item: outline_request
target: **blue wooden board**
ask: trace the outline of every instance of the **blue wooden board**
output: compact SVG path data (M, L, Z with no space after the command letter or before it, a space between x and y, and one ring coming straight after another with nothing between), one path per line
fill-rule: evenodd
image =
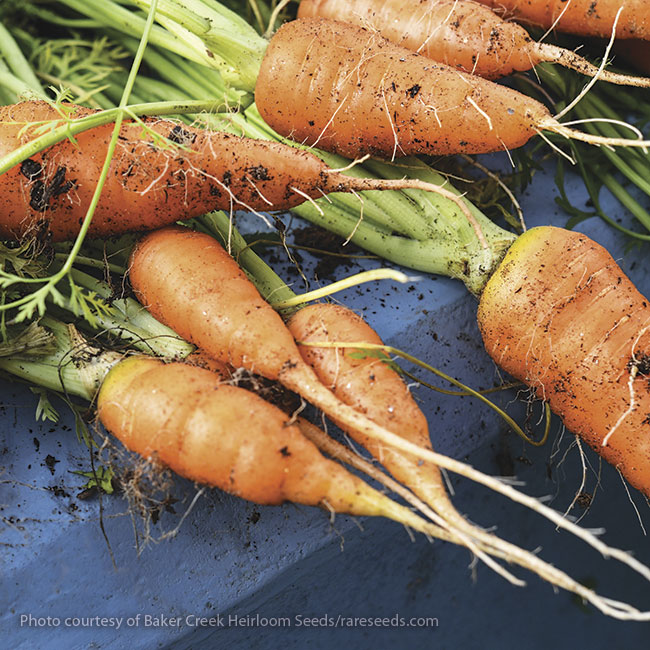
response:
M88 452L76 439L73 421L61 407L62 420L56 425L34 421L36 398L25 386L3 378L0 417L0 627L5 648L314 648L350 647L477 648L615 648L647 645L650 625L613 621L529 575L527 588L514 588L484 566L470 567L471 557L465 550L419 537L413 540L402 526L390 522L337 517L333 524L321 510L295 506L257 507L214 490L202 493L174 536L137 551L132 521L123 498L79 499L83 479L72 471L89 469ZM499 373L483 350L475 321L476 302L459 283L441 278L424 278L410 285L377 284L349 290L337 298L362 312L387 342L412 353L477 388L493 385ZM549 444L538 450L524 444L491 411L471 398L448 397L420 388L413 389L428 417L436 450L469 462L487 473L515 473L531 496L550 495L552 506L563 512L580 485L582 469L572 438L555 420ZM541 556L606 594L650 610L650 586L621 565L598 554L534 514L466 480L450 477L458 508L472 519L527 549L541 548ZM637 493L629 496L617 473L589 453L588 490L593 491L597 471L602 483L588 512L576 507L573 512L585 527L605 528L604 541L632 551L650 565L650 548L642 526L650 523L646 501ZM608 247L644 293L650 295L646 248L626 250L626 240L595 219L578 227ZM552 177L540 172L522 202L528 224L564 224L567 218L556 209ZM154 528L154 535L175 529L197 491L189 482L177 481L179 501ZM524 413L520 396L513 392L496 398L521 420ZM576 178L569 189L576 201L586 201ZM349 270L373 266L367 261Z

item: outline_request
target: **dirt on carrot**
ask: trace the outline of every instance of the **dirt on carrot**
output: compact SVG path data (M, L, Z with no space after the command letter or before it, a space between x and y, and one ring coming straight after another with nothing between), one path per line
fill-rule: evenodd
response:
M350 158L366 155L389 158L419 154L484 153L518 148L544 130L598 144L622 144L647 147L648 141L598 138L560 124L542 104L512 89L433 61L385 39L375 31L323 18L303 18L283 25L271 40L261 67L255 94L258 110L267 123L283 135L325 150L335 151ZM280 97L275 90L279 87L289 89Z
M650 79L613 74L602 71L574 52L543 42L536 42L520 24L505 20L490 9L471 0L425 0L405 6L401 0L362 0L352 3L341 0L301 0L298 12L299 17L317 16L343 21L376 30L387 39L434 60L485 78L494 79L519 71L527 71L542 61L555 62L591 76L599 75L599 79L625 85L650 86Z
M529 230L515 242L482 293L478 315L479 325L487 351L502 368L529 385L561 416L568 429L579 435L599 454L618 469L632 486L650 496L650 325L650 306L605 249L581 234L558 228L542 227Z

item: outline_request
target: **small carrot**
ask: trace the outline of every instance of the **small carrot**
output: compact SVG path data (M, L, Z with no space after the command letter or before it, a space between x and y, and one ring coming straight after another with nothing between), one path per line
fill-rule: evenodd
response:
M352 3L341 0L301 0L297 17L320 17L338 20L374 29L387 39L434 60L485 78L494 79L519 71L526 71L542 62L557 63L590 76L598 74L599 79L617 84L650 87L650 79L602 71L575 52L551 44L535 41L521 25L505 20L488 8L472 0L422 0L405 6L401 0L358 0Z
M283 25L271 40L261 67L256 88L256 103L262 117L277 131L298 141L356 158L366 154L387 158L415 154L482 153L519 147L544 130L599 144L626 143L637 146L650 146L650 142L642 140L606 140L571 129L559 123L541 103L511 89L433 61L387 40L375 32L340 22L317 18L303 18ZM277 87L288 89L280 97L276 91Z
M396 189L415 187L439 193L460 205L471 216L460 199L449 191L417 180L389 180L351 177L331 169L312 153L276 142L239 137L228 133L197 128L162 119L148 119L143 124L125 123L122 128L117 152L113 159L101 200L95 211L89 232L89 236L104 237L131 231L150 230L203 214L215 209L283 210L331 192L351 192L372 189ZM50 236L54 241L74 238L91 202L113 126L106 124L62 141L24 161L0 176L0 237L20 238L26 235ZM0 108L0 158L31 138L30 126L61 119L61 113L44 101L31 101ZM68 105L69 119L92 115L92 110Z
M432 449L426 418L398 373L392 368L387 359L368 354L354 346L366 343L382 345L382 339L364 319L345 307L329 303L316 303L302 308L291 317L286 325L298 342L301 354L323 383L327 386L345 403L418 446L427 449ZM407 487L438 514L445 527L457 534L467 535L495 555L503 552L513 560L530 568L536 563L531 555L494 535L488 533L467 521L456 509L449 498L439 467L430 461L381 444L343 425L343 429L356 441L363 446L401 483ZM350 343L350 347L327 348L318 346L324 342Z
M367 435L413 452L419 448L384 428L340 401L321 383L312 369L304 362L293 338L280 317L261 296L253 284L221 245L211 236L180 227L167 227L145 235L134 248L129 265L129 279L138 299L159 320L218 360L238 368L242 367L280 383L300 395L336 420Z
M629 38L650 39L650 16L646 0L627 0L623 1L609 0L476 0L480 3L505 12L517 20L547 29L552 28L562 31L581 35L607 37L611 35L618 12L620 11L616 33L617 38Z
M513 244L482 293L478 313L479 325L487 351L502 368L529 385L561 416L568 429L579 435L604 458L618 469L631 485L650 497L650 306L604 248L583 235L558 228L542 227L529 230Z
M165 364L159 360L141 357L131 357L115 365L104 380L97 398L97 412L102 423L131 450L146 458L154 458L186 478L220 488L234 495L264 505L277 505L286 501L323 507L330 511L365 516L387 516L427 533L435 530L418 517L379 493L336 463L324 458L313 443L306 439L296 424L288 424L284 413L249 391L226 384L211 371L182 363Z

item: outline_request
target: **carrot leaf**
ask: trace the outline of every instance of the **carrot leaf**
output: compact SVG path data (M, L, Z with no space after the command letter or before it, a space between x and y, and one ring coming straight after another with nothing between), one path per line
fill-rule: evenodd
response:
M94 471L80 471L78 470L71 472L89 479L83 486L84 489L97 489L106 494L113 494L114 491L113 482L115 475L111 467L99 466L94 469Z
M30 391L38 396L38 400L35 417L37 421L43 420L44 421L48 420L52 422L58 422L59 418L59 414L52 405L49 398L49 391L44 388L36 386L30 386Z

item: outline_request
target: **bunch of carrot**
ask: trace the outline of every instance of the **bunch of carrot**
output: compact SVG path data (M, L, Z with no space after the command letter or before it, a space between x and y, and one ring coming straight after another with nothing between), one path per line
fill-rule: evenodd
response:
M514 582L518 581L491 560L490 555L527 567L554 584L578 594L606 613L619 618L644 619L648 614L599 596L529 553L467 523L449 504L437 466L372 443L378 435L390 445L416 452L423 460L440 458L430 451L423 417L394 371L371 360L356 361L346 355L335 364L346 379L334 390L360 414L369 414L375 422L388 422L400 437L371 426L360 432L357 420L350 421L345 407L326 398L325 408L380 456L383 463L425 497L437 514L417 505L439 524L428 524L386 499L320 456L300 431L322 438L309 424L287 425L287 416L252 394L224 383L222 366L208 370L136 356L123 360L123 354L100 353L84 345L66 343L52 356L39 362L18 357L0 361L0 367L47 386L92 399L99 388L97 407L100 420L127 446L146 457L153 456L185 477L216 486L259 503L278 503L288 499L304 504L317 504L337 512L389 516L425 533L465 545ZM310 375L275 313L267 307L221 246L210 237L186 229L170 228L151 233L138 243L129 261L130 276L137 293L161 318L189 336L216 360L247 365L302 390L303 376L312 382L305 393L320 400L319 380L326 380L328 360L321 355L304 355L320 375ZM378 337L356 316L325 305L300 310L288 326L296 334L314 322L336 338L375 341ZM650 572L629 557L580 532L587 541L650 578ZM185 295L179 296L179 271L185 271ZM67 335L49 321L61 342ZM364 377L377 387L369 393L365 388ZM227 296L239 296L243 302L234 306ZM561 526L573 530L569 523L556 516ZM177 268L180 259L190 261L186 268ZM217 331L205 327L204 321L217 326ZM409 430L419 423L414 436Z
M337 150L356 157L368 152L394 156L398 151L455 151L462 145L466 151L480 151L517 145L528 139L540 125L549 119L542 107L508 89L465 76L456 99L448 93L445 98L451 100L448 110L441 103L441 98L426 95L424 78L413 76L417 66L419 75L441 74L439 85L451 74L445 66L434 64L420 54L406 54L404 49L396 49L373 32L322 19L303 19L284 25L273 38L265 54L256 88L257 105L268 122L294 137L328 147L328 141ZM336 94L328 93L318 84L326 84L327 43L333 39L338 43L337 54L346 48L350 67L343 70L340 56L337 71ZM633 347L626 347L618 362L619 373L616 381L626 396L630 393L626 371L636 353L636 341ZM382 88L380 101L374 110L356 102L356 98L372 94L363 90L364 86ZM317 93L319 98L310 104L311 119L305 122L294 111L303 106L307 90ZM280 106L275 94L266 91L279 86L296 89L295 110L288 96L283 96ZM468 120L479 120L474 131L482 138L474 144L460 142L468 130ZM605 425L600 434L592 434L591 444L597 447L606 440L608 446L614 442L607 434L613 425ZM286 83L278 75L295 75L300 65L307 84ZM627 407L642 411L644 407L628 400L621 403L627 405L618 415L624 424L628 418ZM246 169L254 169L263 183L269 165L246 165ZM515 373L534 384L539 380L525 367ZM636 466L621 466L624 475L637 476L640 471ZM258 178L247 178L237 175L256 187L264 198L265 190L257 184ZM415 112L398 118L397 110L414 108ZM474 291L480 294L489 274L489 270ZM207 171L207 178L223 182L219 175ZM495 110L487 108L488 97L493 95ZM567 370L576 363L575 357L565 360ZM428 130L428 135L415 132L416 126ZM549 392L544 385L538 391L544 397ZM179 183L166 181L168 188L175 188ZM413 142L416 149L409 149L405 142ZM609 327L615 327L619 317L615 317ZM529 328L528 322L519 320L523 328ZM644 482L634 479L634 485L643 486ZM285 195L290 184L283 183ZM126 167L129 176L133 173L132 167ZM487 338L488 327L481 325ZM316 65L314 72L310 71L314 61ZM398 103L390 109L393 99Z
M650 494L650 469L647 428L648 399L648 306L609 257L584 237L549 228L536 229L517 239L500 265L493 270L512 238L507 232L488 238L468 207L456 200L481 253L493 262L470 288L481 296L479 320L486 347L500 365L535 388L572 427L619 468L632 485ZM284 135L352 157L490 151L519 146L544 129L601 143L621 143L621 139L585 137L558 122L543 106L519 94L389 44L374 31L316 19L305 19L282 26L265 51L254 94L262 117ZM313 402L380 456L398 478L420 492L447 525L448 536L482 552L522 559L516 552L466 523L449 504L436 466L442 460L430 450L426 425L410 404L399 416L339 382L328 353L300 353L292 336L214 241L187 230L172 227L147 236L138 246L130 264L130 279L137 294L152 312L180 334L222 362L251 369L280 382ZM117 154L105 185L117 205L124 205L119 228L129 230L159 226L218 207L285 208L325 192L390 187L390 182L357 182L329 169L311 154L264 144L251 158L226 167L247 141L159 121L130 123L119 132ZM155 412L169 418L151 423L134 417L145 411L135 393L136 378L157 381L158 364L122 363L101 390L99 406L108 426L144 454L154 449L137 437L151 428L188 438L187 457L182 452L185 442L160 440L155 449L167 463L193 478L242 492L244 470L254 462L245 454L249 441L238 441L243 452L224 447L220 478L212 478L213 462L205 463L205 448L224 432L204 427L205 413L216 407L216 395L236 400L213 376L184 369L169 371L170 384L185 383L191 391L173 406L165 390ZM17 217L5 227L5 235L20 235L45 225L55 238L70 238L92 201L93 181L100 171L84 163L83 151L106 146L107 132L97 129L27 158L3 176L19 182L6 191L4 209ZM253 488L249 498L274 502L290 497L309 503L338 503L337 508L359 513L351 496L359 487L336 496L323 487L333 481L316 474L305 477L313 492L297 484L297 448L309 448L296 433L289 443L275 442L274 487ZM52 121L52 109L41 103L6 109L3 127L10 133L7 155L18 145L34 121ZM295 337L313 342L326 337L352 344L356 335L335 331L335 324L316 307L311 321L306 310L291 322ZM96 208L97 236L112 233L113 207ZM157 199L156 224L136 225L131 220L148 207L151 196ZM603 400L603 418L584 406L584 399L599 392ZM295 166L286 172L269 156L288 153ZM393 398L400 392L391 379L376 390ZM366 362L351 364L364 386L369 372ZM631 618L637 613L600 603L604 611ZM308 92L315 92L307 120L299 114ZM337 71L331 72L331 40L338 42ZM585 323L575 315L585 309L598 316ZM570 257L558 283L558 258ZM441 93L435 90L460 77L462 83ZM296 92L278 99L276 87L289 87ZM122 399L129 402L132 414L112 406ZM312 169L309 181L297 181L306 164ZM557 60L575 62L572 56L559 53ZM190 421L190 430L171 424ZM419 187L413 180L393 185ZM646 140L632 140L634 146L647 146ZM460 245L447 255L452 263Z

